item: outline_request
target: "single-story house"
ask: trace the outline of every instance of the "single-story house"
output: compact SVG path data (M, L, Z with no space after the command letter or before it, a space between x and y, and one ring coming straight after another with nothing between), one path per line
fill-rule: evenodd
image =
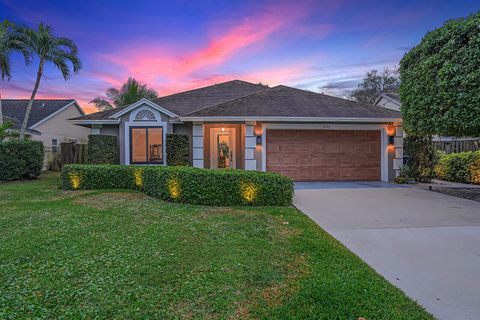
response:
M235 80L150 100L143 99L133 104L70 119L70 123L90 128L92 134L113 135L118 137L121 164L152 164L165 165L166 159L165 137L167 133L188 134L191 142L191 165L202 168L237 168L251 170L278 172L299 181L393 180L401 165L403 155L402 120L399 112L281 85L272 87Z
M85 114L80 105L73 99L64 100L56 99L39 99L34 101L27 126L27 130L26 135L33 140L42 141L47 151L57 149L61 142L86 142L90 133L90 129L77 126L66 120L73 117L84 116ZM13 124L10 130L20 131L24 117L29 101L28 99L2 99L2 106L4 121L9 121Z

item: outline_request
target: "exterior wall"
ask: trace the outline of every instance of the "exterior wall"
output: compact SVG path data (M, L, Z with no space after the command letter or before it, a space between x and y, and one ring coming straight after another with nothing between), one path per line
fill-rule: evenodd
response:
M236 168L243 169L244 167L243 158L244 160L244 132L243 125L239 124L203 124L203 158L204 168L210 168L210 129L215 128L223 128L221 127L230 128L235 128L236 132L235 139Z
M118 130L120 157L120 164L129 164L130 158L130 153L129 128L133 126L165 126L164 139L163 143L164 149L164 162L166 162L165 139L165 134L173 132L173 128L172 124L168 122L170 118L164 114L153 108L147 105L143 104L129 112L121 116L121 120L118 126ZM155 115L157 119L156 121L136 121L133 119L137 112L144 109L152 111Z
M275 129L288 129L327 130L381 130L381 159L382 163L381 178L384 181L392 181L398 173L400 169L399 158L395 158L397 153L402 153L403 158L403 138L396 136L396 144L394 148L389 148L388 143L388 135L387 131L389 127L387 123L379 124L358 124L353 123L349 124L341 123L276 123L268 123L264 122L262 125L262 146L256 148L261 150L261 152L256 152L255 154L257 162L262 164L261 170L266 172L266 131L268 128ZM401 124L395 124L401 132ZM256 128L258 133L258 128Z
M59 147L61 142L76 141L83 143L88 142L88 137L91 129L71 124L67 119L78 117L82 115L80 111L76 107L72 105L36 127L34 129L42 133L39 135L31 135L32 140L42 141L46 148L52 148L52 139L56 139Z
M398 111L400 111L400 104L398 104L384 97L383 97L375 104L380 107L381 107Z
M101 128L99 128L99 134L104 135L109 135L116 136L118 139L119 135L119 126L117 125L101 125Z
M393 162L393 171L391 179L393 180L393 179L399 175L401 170L403 166L403 139L404 133L403 128L401 123L395 123L394 126L395 127L393 153L394 153Z

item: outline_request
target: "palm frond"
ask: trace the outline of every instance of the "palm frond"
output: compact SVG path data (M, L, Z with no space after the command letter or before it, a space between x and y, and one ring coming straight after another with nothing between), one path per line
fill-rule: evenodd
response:
M90 103L94 104L96 108L100 110L100 111L112 109L113 107L107 99L103 97L99 96L97 96L88 103Z

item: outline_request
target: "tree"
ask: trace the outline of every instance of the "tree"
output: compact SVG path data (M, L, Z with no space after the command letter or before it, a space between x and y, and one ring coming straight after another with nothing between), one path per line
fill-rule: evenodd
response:
M69 64L70 63L74 73L78 73L82 66L81 62L78 56L78 50L76 44L70 39L62 37L58 37L53 34L53 28L49 25L45 25L41 22L36 29L24 28L22 34L29 49L38 56L39 60L35 84L24 117L20 133L20 139L23 140L26 131L29 118L32 107L44 70L44 66L46 62L51 62L58 68L65 80L71 79L72 73Z
M401 110L404 118L404 127L409 134L421 135L476 136L480 135L480 11L468 17L448 21L441 27L426 34L419 44L405 54L400 63L400 72L401 78L400 95L402 102Z
M383 72L379 73L377 70L373 69L366 74L362 82L358 85L357 89L353 90L350 95L350 98L355 101L367 104L374 104L377 98L383 93L398 92L399 84L399 73L398 68L394 67L393 69L385 68Z
M18 52L22 54L25 60L26 65L30 63L30 52L24 41L20 27L17 26L7 20L5 20L0 23L0 62L1 80L10 80L11 76L11 69L10 54L14 52ZM0 95L0 126L4 125L3 124L3 111L1 101L1 93Z
M112 88L107 89L106 94L107 98L98 96L91 100L90 103L93 103L97 109L102 110L107 110L112 108L131 104L137 102L143 98L150 99L154 99L158 97L158 93L154 89L148 88L146 84L143 84L130 76L127 81L122 85L120 89Z

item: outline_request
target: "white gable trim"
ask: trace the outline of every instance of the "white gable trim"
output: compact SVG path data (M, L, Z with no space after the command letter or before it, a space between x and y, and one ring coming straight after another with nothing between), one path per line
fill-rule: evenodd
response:
M117 113L113 114L110 118L118 118L125 114L142 105L145 104L168 116L171 117L177 117L179 116L175 114L166 109L147 99L143 98L142 99L133 104Z
M401 106L401 102L395 99L389 97L385 94L382 93L377 99L374 104L374 105L378 105L379 103L382 99L386 99L386 100L395 104L399 106Z
M29 127L29 129L32 129L47 121L63 111L73 105L77 108L82 115L85 115L85 113L78 103L77 104L76 100L73 100L73 101L69 103L60 109L54 112L48 116L44 118L38 122Z

